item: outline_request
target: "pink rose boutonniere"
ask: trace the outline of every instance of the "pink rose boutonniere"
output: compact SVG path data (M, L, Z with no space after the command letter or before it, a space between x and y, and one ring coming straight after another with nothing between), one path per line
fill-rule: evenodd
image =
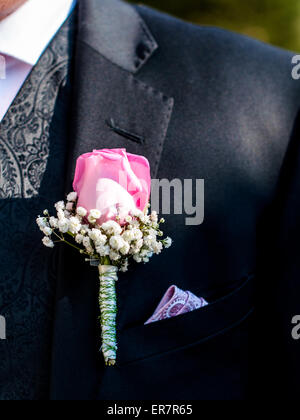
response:
M74 248L83 255L90 264L98 267L100 282L99 301L101 316L102 348L105 363L110 366L115 365L117 356L116 320L117 310L117 301L115 284L118 279L118 273L127 271L131 259L137 263L147 263L154 254L160 254L163 249L171 246L172 242L170 238L162 239L161 225L165 220L159 220L156 212L149 213L149 203L151 188L150 165L146 158L127 153L125 149L105 149L82 155L78 158L73 185L74 191L69 194L66 201L62 201L55 204L57 216L51 216L47 210L37 218L37 223L44 235L43 244L52 249L57 242L62 242Z
M150 167L147 159L141 156L132 155L121 149L116 149L112 150L104 150L96 151L83 155L78 158L73 186L74 190L78 193L78 206L82 206L89 212L96 208L101 214L98 223L101 224L109 220L114 220L118 216L123 224L127 215L137 210L144 211L149 201L151 189Z

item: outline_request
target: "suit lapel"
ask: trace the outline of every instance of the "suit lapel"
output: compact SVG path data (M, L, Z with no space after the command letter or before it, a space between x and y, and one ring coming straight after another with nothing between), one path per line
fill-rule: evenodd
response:
M80 39L100 54L118 66L132 73L135 73L142 68L158 47L157 43L145 23L134 8L123 2L118 0L80 0L79 37Z
M138 80L137 73L146 63L158 47L156 42L145 24L135 10L130 6L117 0L88 0L79 3L79 26L76 56L76 70L74 84L76 90L72 123L73 127L72 144L73 151L70 157L69 178L73 177L77 156L95 149L125 147L128 152L146 156L150 160L152 171L152 177L156 176L173 107L173 99Z

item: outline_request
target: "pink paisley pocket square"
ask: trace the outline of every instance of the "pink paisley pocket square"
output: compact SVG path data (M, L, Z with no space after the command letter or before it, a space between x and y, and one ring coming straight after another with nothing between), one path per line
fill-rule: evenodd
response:
M167 291L151 318L145 323L145 325L166 319L175 317L179 315L193 311L199 309L208 305L208 303L202 298L196 296L192 293L188 291L184 291L175 286L171 286Z

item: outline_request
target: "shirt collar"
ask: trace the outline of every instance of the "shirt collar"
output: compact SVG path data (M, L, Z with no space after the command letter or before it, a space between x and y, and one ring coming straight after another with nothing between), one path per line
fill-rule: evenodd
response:
M76 1L74 0L26 0L28 1L15 12L0 22L0 54L8 55L33 66L37 63L40 57L56 33L72 11Z

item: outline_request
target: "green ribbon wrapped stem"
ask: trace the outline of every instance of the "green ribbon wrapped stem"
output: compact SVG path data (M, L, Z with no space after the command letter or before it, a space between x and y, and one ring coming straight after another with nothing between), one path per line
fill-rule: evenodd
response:
M100 285L99 300L101 315L102 345L102 350L106 366L112 366L116 365L117 353L116 321L117 315L116 281L118 281L118 268L110 265L99 265Z

